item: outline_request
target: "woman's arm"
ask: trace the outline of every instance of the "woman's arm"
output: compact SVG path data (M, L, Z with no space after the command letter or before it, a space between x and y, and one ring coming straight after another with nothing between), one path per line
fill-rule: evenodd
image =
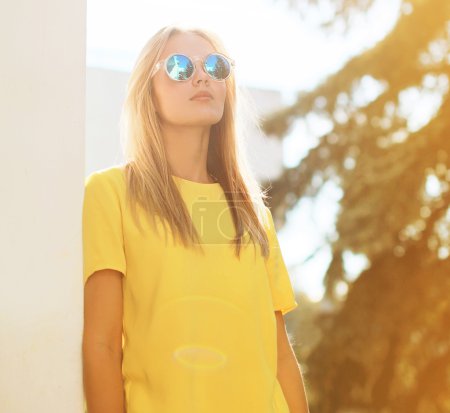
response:
M123 315L122 292L122 273L114 270L106 269L95 272L86 282L84 293L84 325L82 351L83 355L83 378L87 409L87 413L126 413L125 400L122 373L122 319Z
M294 352L288 338L283 316L280 310L275 312L277 323L277 346L278 350L277 365L277 377L290 410L290 413L309 413L309 409L306 394L304 387L301 371Z

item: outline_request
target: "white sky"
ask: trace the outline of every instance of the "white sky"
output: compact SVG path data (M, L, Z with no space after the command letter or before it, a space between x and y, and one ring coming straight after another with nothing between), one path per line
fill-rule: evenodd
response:
M353 55L372 45L382 38L395 22L398 12L399 0L379 0L371 13L361 20L354 23L354 32L346 39L336 36L329 38L310 23L301 20L296 13L287 9L283 0L193 0L189 1L175 0L88 0L87 31L87 66L131 71L138 54L148 39L163 26L173 23L194 24L213 30L221 37L231 57L236 60L235 75L238 83L247 86L280 90L286 103L290 103L300 90L311 89L327 75L336 71ZM324 273L331 258L329 247L322 247L316 257L305 264L301 264L303 260L318 248L325 244L324 237L333 235L335 216L337 212L340 189L328 183L314 204L310 199L303 199L289 215L287 224L280 233L280 244L296 290L305 291L313 300L321 300L324 291L322 283ZM309 149L317 144L317 137L309 134L300 123L292 135L285 138L284 149L284 163L291 166L299 162L306 154ZM363 258L346 254L345 265L350 274L356 274L366 265ZM266 60L265 64L255 69L253 62L261 62L262 55Z
M88 0L87 39L87 65L130 71L140 50L151 35L164 25L174 23L196 24L213 30L221 37L229 51L230 56L236 60L236 77L239 83L249 86L281 90L286 98L298 90L311 88L325 75L338 69L351 54L356 54L363 48L382 36L395 17L395 7L386 8L386 0L379 0L379 6L367 19L371 24L361 20L357 34L344 41L338 37L329 38L306 22L301 20L294 11L288 11L284 0L194 0L190 1L172 0L155 0L151 1L135 0ZM256 70L252 62L260 61L262 55L266 57L266 63Z

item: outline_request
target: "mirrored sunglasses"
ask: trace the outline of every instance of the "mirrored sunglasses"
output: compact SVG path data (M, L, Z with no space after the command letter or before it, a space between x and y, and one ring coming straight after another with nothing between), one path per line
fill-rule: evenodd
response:
M178 81L187 81L195 74L196 66L193 61L190 57L181 53L173 53L165 59L158 62L157 63L151 77L163 66L167 75L173 80ZM202 65L205 72L215 81L224 81L231 75L232 69L235 65L234 60L220 53L215 52L206 56L206 58L202 60ZM195 58L200 58L196 56Z

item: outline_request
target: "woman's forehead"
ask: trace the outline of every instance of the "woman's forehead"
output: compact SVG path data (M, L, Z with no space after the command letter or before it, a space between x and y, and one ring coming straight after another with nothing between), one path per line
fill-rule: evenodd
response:
M209 41L198 35L190 33L181 33L172 36L168 41L162 55L164 57L168 56L173 53L181 53L186 54L190 56L194 56L205 57L210 53L215 51L214 47L209 43Z

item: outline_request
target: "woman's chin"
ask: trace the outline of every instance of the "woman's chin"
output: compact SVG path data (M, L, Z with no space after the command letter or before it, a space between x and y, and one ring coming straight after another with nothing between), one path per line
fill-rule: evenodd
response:
M221 120L221 116L202 116L204 117L199 116L197 117L193 117L192 116L190 124L191 123L195 125L200 125L204 126L213 125L217 123Z

